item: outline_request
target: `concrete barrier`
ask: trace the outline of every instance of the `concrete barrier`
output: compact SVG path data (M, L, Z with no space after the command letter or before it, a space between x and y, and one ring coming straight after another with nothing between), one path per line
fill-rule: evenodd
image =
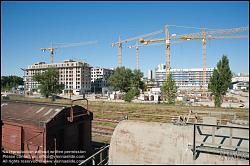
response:
M132 164L148 164L146 165L155 164L221 164L249 164L249 160L240 159L234 158L226 158L218 155L214 155L201 153L197 159L193 161L193 154L191 150L188 145L193 144L193 126L177 126L172 124L152 122L145 122L128 120L124 120L119 123L115 129L112 136L110 144L109 155L109 165Z

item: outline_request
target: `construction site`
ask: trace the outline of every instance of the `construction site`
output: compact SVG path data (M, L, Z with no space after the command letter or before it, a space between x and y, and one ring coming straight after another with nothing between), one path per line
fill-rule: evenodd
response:
M215 94L208 88L216 66L208 66L208 60L217 61L210 56L207 45L217 40L240 41L249 38L249 26L244 26L233 28L217 29L166 24L156 31L123 39L120 35L110 37L114 42L106 43L105 47L119 48L114 56L118 59L116 68L100 67L96 59L94 64L82 59L73 58L69 56L61 62L55 61L55 52L69 48L74 48L86 45L86 50L91 49L97 52L96 44L100 42L96 40L74 43L61 43L51 42L50 46L37 49L45 55L49 52L49 64L44 61L34 62L26 67L22 67L24 85L9 91L1 91L1 151L4 164L38 164L115 165L171 165L175 164L202 165L212 164L221 165L249 165L249 76L232 74L231 82L225 93L221 93L221 105L217 108ZM145 47L149 48L157 45L161 47L164 57L159 64L154 64L155 70L148 69L148 76L140 78L145 85L144 89L140 88L138 94L134 96L128 103L124 96L129 92L111 86L110 79L118 67L126 67L124 62L127 50L135 50L134 54L135 65L131 72L135 69L141 71L146 58L140 50ZM176 65L172 68L172 62L176 57L172 45L180 45L184 46L193 41L198 41L201 49L199 56L202 61L198 62L200 67L187 67L189 62L185 62L186 68ZM35 76L46 72L51 68L55 68L58 72L58 76L55 80L62 88L61 92L44 95L44 91ZM163 88L170 73L177 88L173 103L167 103ZM180 31L186 32L185 29L191 29L192 33L180 33ZM188 60L197 62L198 58ZM154 59L158 54L149 56ZM182 29L176 32L176 28Z
M249 36L244 34L249 31L248 27L243 27L227 29L214 29L200 28L201 32L188 34L178 35L173 32L170 34L170 28L179 27L184 28L191 28L189 27L172 25L167 25L163 28L165 29L142 35L125 39L118 38L118 42L111 43L112 47L118 46L118 67L122 67L122 50L127 48L136 50L136 69L140 70L139 61L139 48L141 47L159 45L165 45L166 63L158 65L157 69L155 72L155 78L152 78L152 73L144 82L148 88L146 92L141 92L140 97L136 98L142 101L154 101L158 102L161 98L162 94L160 89L170 72L178 88L177 99L190 104L211 106L212 98L211 92L208 91L208 84L213 73L213 68L206 68L207 41L218 40L240 40L248 37ZM63 48L76 47L97 44L97 41L86 41L88 42L71 43L67 44L59 43L51 43L50 47L40 49L44 52L48 51L50 54L50 64L46 64L45 62L39 62L22 69L24 72L24 90L26 95L33 95L33 91L36 93L39 84L33 80L33 76L38 73L42 73L50 67L54 67L59 69L59 83L64 85L63 95L64 94L68 95L66 97L73 96L86 95L90 96L91 90L96 87L97 83L99 89L105 88L112 89L112 87L107 87L108 77L112 74L113 69L100 68L100 70L109 70L108 74L97 71L92 71L93 65L89 64L85 61L75 60L70 59L66 60L62 63L54 63L54 51ZM201 55L202 57L202 68L196 69L170 69L170 44L182 43L185 47L185 43L193 41L191 40L197 40L201 41L202 49ZM227 102L232 101L228 104L224 107L238 107L242 106L248 108L248 99L244 92L234 93L233 89L227 93L224 100ZM112 95L121 93L110 90L108 90L109 96L102 93L101 97L111 100L115 98L110 96ZM249 75L245 81L240 81L241 84L244 84L244 88L248 90L249 84ZM151 38L155 35L160 35L165 34L165 38L151 39L145 39L147 38ZM239 84L237 80L231 83L233 84ZM137 45L128 45L133 42ZM240 94L242 99L238 99Z
M62 108L66 108L67 116L67 123L75 123L86 116L86 113L81 114L81 109L76 113L71 113L70 107L76 111L81 107L89 111L93 116L91 121L84 120L87 126L81 129L85 134L84 142L80 144L67 141L54 140L58 151L63 150L60 145L66 148L65 142L69 142L68 149L64 150L77 149L77 145L88 151L88 155L84 154L85 158L78 159L78 164L96 164L100 163L113 164L130 164L134 163L139 164L188 164L205 164L209 163L214 164L245 164L249 162L249 110L244 108L222 108L218 109L199 106L184 106L178 105L174 106L150 104L138 104L95 101L84 102L79 101L69 102L71 100L59 99L52 103L50 100L30 98L21 98L17 96L11 96L11 101L1 101L3 128L2 147L8 151L18 151L17 146L13 146L13 137L18 138L15 132L11 132L11 126L13 122L21 124L24 131L32 123L29 117L21 117L18 115L10 115L10 109L14 114L15 110L11 107L12 103L21 108L22 103L27 106L26 110L33 118L46 114L46 117L55 116L51 108L55 107L56 112L56 116ZM23 144L25 149L26 145L29 149L28 154L34 151L32 162L36 162L38 157L40 162L54 162L54 160L46 159L41 160L36 154L42 153L44 149L36 148L39 144L37 138L31 138L37 134L34 133L26 138L35 139ZM70 135L69 128L65 126L61 133L65 139ZM35 122L41 127L44 122L40 121ZM171 149L170 144L175 149L180 149L176 150ZM150 133L146 138L145 133ZM197 132L196 137L193 132ZM176 155L181 157L176 159ZM82 126L78 126L79 130ZM195 146L197 149L193 151ZM197 127L196 131L193 129ZM57 153L58 159L60 158Z

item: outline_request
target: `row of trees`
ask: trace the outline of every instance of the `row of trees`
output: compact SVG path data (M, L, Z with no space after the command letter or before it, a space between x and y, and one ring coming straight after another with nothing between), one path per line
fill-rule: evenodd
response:
M1 90L8 91L9 91L13 88L17 88L18 85L23 85L24 83L23 79L22 77L14 76L2 76L1 79Z

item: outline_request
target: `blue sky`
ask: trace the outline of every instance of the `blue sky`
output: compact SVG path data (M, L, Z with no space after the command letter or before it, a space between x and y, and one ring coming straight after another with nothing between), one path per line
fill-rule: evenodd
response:
M149 33L163 29L165 24L192 27L204 27L212 29L224 29L249 26L249 2L195 2L160 2L140 2L142 1L134 2L68 2L64 1L60 2L50 2L1 2L1 75L16 75L23 76L23 71L19 68L25 68L32 63L43 61L49 64L49 52L43 53L40 48L45 47L49 47L51 42L58 43L71 43L97 40L98 44L87 45L68 48L63 48L56 50L54 57L54 62L61 62L66 59L83 59L93 66L97 66L109 68L118 66L118 47L111 47L111 43L117 41L119 35L124 39ZM215 67L217 63L224 53L228 56L232 71L236 73L249 73L249 39L224 39L220 40L207 41L207 67ZM171 57L171 68L202 68L202 48L201 41L186 41L181 43L172 44L170 53ZM148 69L154 69L158 64L166 62L166 58L164 45L154 45L156 46L141 47L139 51L140 60L140 68L146 77ZM136 63L135 50L126 48L129 45L135 45L134 41L124 44L122 61L124 66L133 69L136 67ZM199 29L173 27L169 27L170 34L183 34L199 32ZM164 33L150 37L155 38L164 37Z

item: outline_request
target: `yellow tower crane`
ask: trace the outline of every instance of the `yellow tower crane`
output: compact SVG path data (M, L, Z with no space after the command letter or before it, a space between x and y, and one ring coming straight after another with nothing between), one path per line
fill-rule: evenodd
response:
M122 66L122 44L125 43L130 42L128 41L138 40L143 37L148 37L154 35L159 34L163 32L164 31L161 30L147 34L139 36L126 39L122 40L121 41L121 37L119 35L118 42L112 43L112 47L117 46L118 46L118 65L121 66Z
M162 43L148 44L150 45L146 44L139 45L138 43L135 45L131 45L127 47L130 48L132 49L133 48L137 49L136 50L136 69L139 69L139 47L151 46L158 45L162 45L166 44L163 42ZM171 44L179 43L181 42L175 42L173 43L173 42Z
M136 50L136 69L139 69L139 47L149 46L156 45L162 45L165 43L160 43L147 45L143 44L144 45L139 45L138 43L135 45L131 45L127 47L132 49L133 48L137 49Z
M139 43L147 44L153 42L160 42L165 41L166 47L166 79L170 72L170 39L173 39L171 38L170 37L169 30L167 24L165 27L165 33L166 37L165 38L153 39L148 40L144 40L142 36L139 41L141 42Z
M130 48L135 48L136 50L136 69L139 70L139 47L140 47L144 45L139 45L137 42L137 44L133 46L131 45L127 47Z
M54 63L54 53L55 49L61 48L72 47L80 46L84 45L93 44L97 43L97 41L87 41L87 42L71 43L67 44L65 43L61 44L57 43L59 44L54 44L54 46L51 42L51 47L47 48L42 48L40 49L44 52L49 51L50 53L50 63Z
M201 32L192 34L182 35L181 35L177 37L183 40L201 40L202 42L202 61L203 65L202 66L203 70L202 77L202 88L203 92L205 91L206 77L206 46L207 40L223 39L244 38L248 38L248 35L234 36L218 36L216 35L225 34L230 34L242 32L248 31L249 28L247 27L238 27L240 28L222 29L214 30L210 31L206 31L204 28Z
M166 79L170 71L170 40L178 39L183 40L202 40L202 54L203 64L202 83L202 87L203 91L205 88L205 84L206 80L205 81L206 75L206 41L209 40L220 39L239 38L248 38L248 35L236 36L217 36L215 35L222 34L229 34L243 32L248 31L249 28L248 27L244 27L228 29L220 29L208 31L205 30L205 28L200 32L196 33L181 35L174 35L174 33L171 37L169 34L168 26L166 24L165 29L166 38L162 38L156 39L144 40L142 37L140 40L141 43L147 44L151 42L160 42L165 41L166 43Z

